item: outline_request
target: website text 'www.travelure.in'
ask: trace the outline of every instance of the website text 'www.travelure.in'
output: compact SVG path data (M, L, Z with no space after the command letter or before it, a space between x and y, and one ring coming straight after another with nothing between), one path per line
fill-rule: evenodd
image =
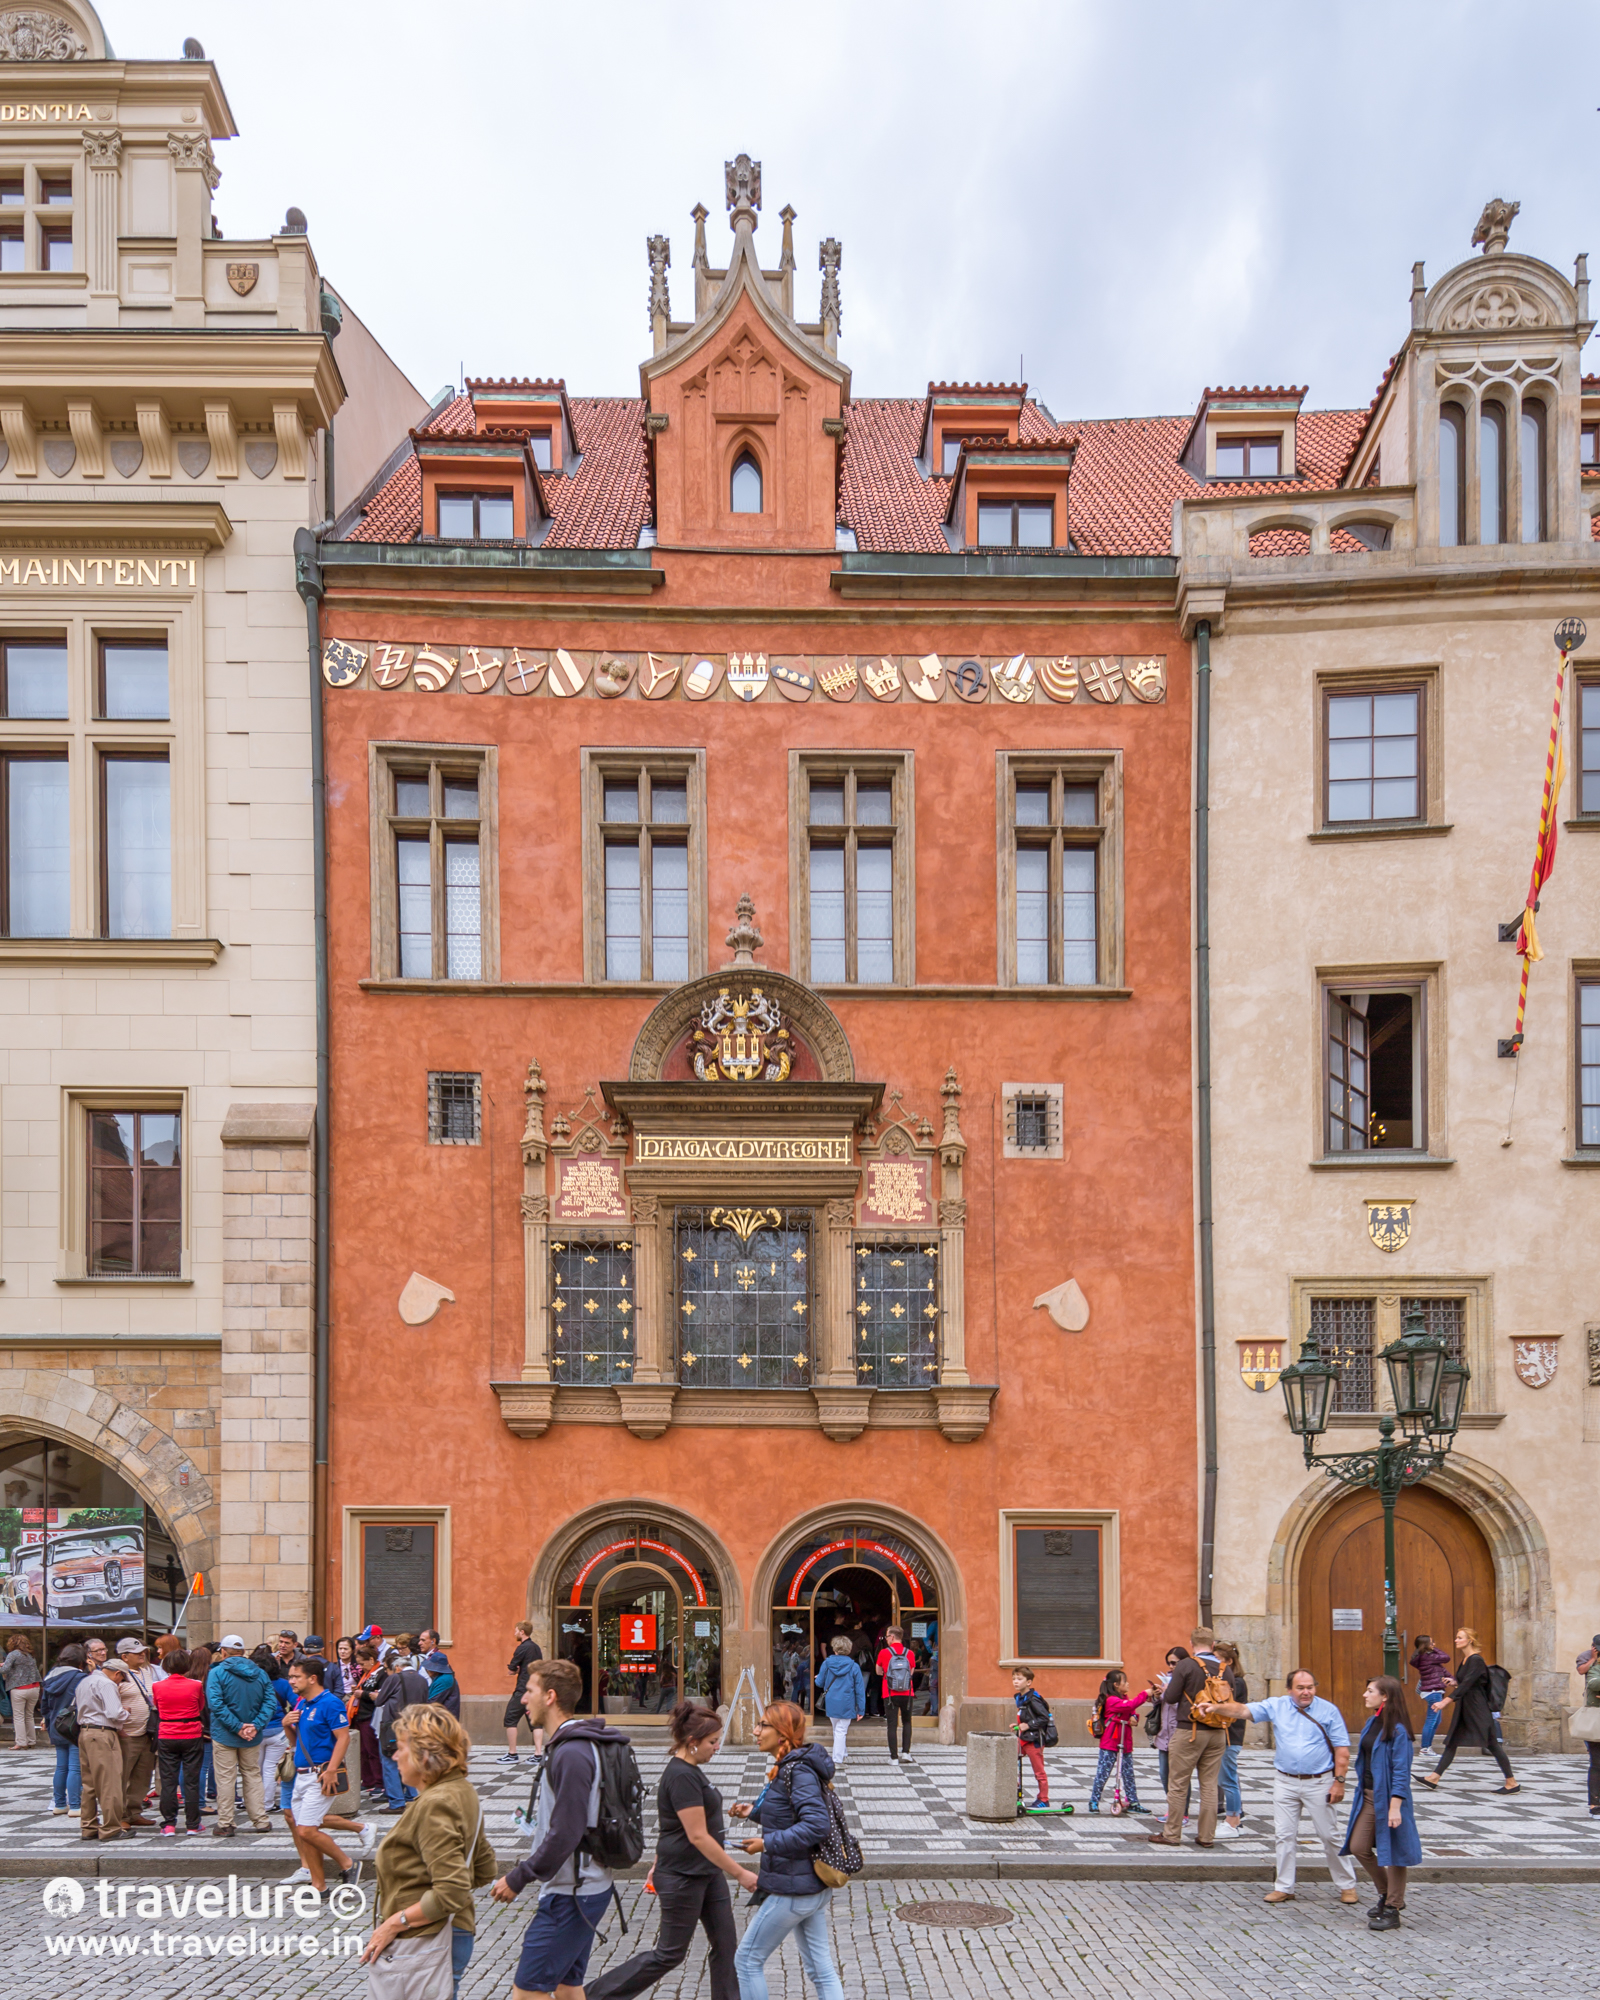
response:
M360 1953L364 1940L359 1933L338 1933L323 1938L313 1934L260 1933L253 1926L246 1932L221 1935L152 1931L148 1933L114 1936L79 1934L45 1936L46 1953L55 1957L119 1958L138 1957L165 1958L243 1958L342 1957Z

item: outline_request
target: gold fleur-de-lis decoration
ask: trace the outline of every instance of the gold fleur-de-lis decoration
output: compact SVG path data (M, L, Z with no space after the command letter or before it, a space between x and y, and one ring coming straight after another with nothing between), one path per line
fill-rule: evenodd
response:
M746 1370L752 1365L752 1358L746 1352L737 1357L739 1365Z
M867 1301L862 1301L859 1305L857 1309L858 1314L864 1318L870 1316L872 1308Z
M924 1316L932 1319L938 1317L938 1309L936 1305L930 1304L924 1308Z
M746 1245L756 1231L764 1226L781 1228L782 1216L776 1209L750 1209L742 1208L734 1210L717 1208L710 1211L709 1220L712 1227L726 1227Z
M896 1354L887 1357L892 1363L903 1364L910 1358L907 1354Z
M695 1312L696 1308L693 1301L686 1301L682 1308L683 1313L687 1315L691 1315Z
M566 1309L566 1301L562 1299L557 1299L552 1302L551 1310L556 1313L563 1313Z
M796 1367L803 1369L808 1366L808 1357L802 1353L797 1353L793 1358L793 1362Z
M805 1263L805 1252L803 1248L797 1248L791 1254L792 1260L800 1264Z
M890 1308L891 1315L897 1319L904 1316L904 1308L900 1302L896 1301Z
M685 1351L682 1357L683 1365L690 1368L696 1364L698 1357L691 1351Z
M755 1267L748 1265L740 1265L735 1272L735 1280L740 1290L747 1293L754 1288L757 1277Z
M895 1258L890 1260L890 1267L894 1269L900 1269L904 1267L904 1259Z
M696 1253L692 1247L686 1249L682 1252L684 1261L692 1262L696 1260Z
M592 1315L600 1310L598 1302L592 1299L584 1301L584 1309Z
M584 1258L584 1263L592 1265L597 1264L599 1260L597 1256L592 1254L586 1254Z
M600 1358L599 1354L594 1352L586 1352L584 1358L587 1362L597 1362Z
M566 1365L566 1356L556 1356L552 1358L552 1367L558 1367Z
M861 1362L858 1367L858 1373L864 1373L870 1372L873 1365L871 1360Z
M625 1357L620 1357L614 1364L620 1369L626 1369L631 1367L631 1361Z
M803 1300L795 1301L792 1309L795 1313L803 1315L807 1309L807 1303Z
M625 1298L617 1302L616 1309L619 1314L626 1315L630 1313L633 1308L631 1302Z

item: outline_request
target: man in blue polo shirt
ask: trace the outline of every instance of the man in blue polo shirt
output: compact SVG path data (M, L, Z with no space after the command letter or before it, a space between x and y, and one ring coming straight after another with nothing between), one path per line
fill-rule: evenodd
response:
M354 1867L323 1824L336 1791L348 1741L349 1725L344 1703L321 1686L320 1661L303 1655L290 1662L286 1674L297 1701L284 1717L285 1728L294 1743L295 1776L291 1804L291 1831L303 1866L289 1881L308 1881L320 1893L325 1887L324 1858L331 1860L342 1881L354 1880ZM359 1857L371 1854L376 1840L370 1827L340 1818L335 1823L360 1835Z
M1314 1832L1322 1842L1333 1882L1338 1886L1342 1903L1358 1902L1353 1861L1341 1853L1342 1836L1337 1809L1344 1800L1344 1776L1351 1756L1348 1733L1337 1707L1317 1695L1315 1677L1303 1668L1289 1676L1289 1693L1246 1704L1215 1703L1208 1712L1233 1719L1266 1720L1273 1724L1275 1751L1274 1800L1277 1880L1265 1900L1274 1905L1295 1899L1297 1842L1302 1808L1309 1812Z

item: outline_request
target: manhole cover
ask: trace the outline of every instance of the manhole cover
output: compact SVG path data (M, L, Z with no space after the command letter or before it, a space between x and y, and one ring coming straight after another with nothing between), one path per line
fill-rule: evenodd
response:
M1006 1908L983 1902L951 1900L900 1904L893 1913L902 1921L933 1927L948 1928L989 1927L1006 1925L1013 1921L1014 1912Z

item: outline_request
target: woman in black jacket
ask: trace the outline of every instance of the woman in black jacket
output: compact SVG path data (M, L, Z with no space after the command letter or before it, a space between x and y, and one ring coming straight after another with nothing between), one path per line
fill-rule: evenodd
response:
M741 2000L770 2000L764 1965L789 1933L796 1932L803 1965L819 2000L844 2000L843 1988L831 1955L828 1915L832 1892L814 1872L813 1857L830 1832L830 1817L824 1788L834 1775L833 1759L819 1743L806 1744L806 1716L795 1704L780 1700L767 1706L757 1730L757 1743L773 1760L765 1787L754 1804L735 1803L728 1809L734 1817L753 1821L761 1831L742 1845L762 1857L755 1898L759 1906L746 1929L735 1957Z
M1482 1655L1476 1635L1468 1627L1457 1631L1455 1642L1463 1660L1455 1678L1445 1681L1456 1706L1443 1753L1433 1773L1423 1775L1420 1781L1434 1789L1462 1746L1487 1748L1495 1758L1506 1782L1496 1790L1509 1794L1521 1789L1514 1777L1500 1733L1495 1726L1490 1697L1489 1668Z

